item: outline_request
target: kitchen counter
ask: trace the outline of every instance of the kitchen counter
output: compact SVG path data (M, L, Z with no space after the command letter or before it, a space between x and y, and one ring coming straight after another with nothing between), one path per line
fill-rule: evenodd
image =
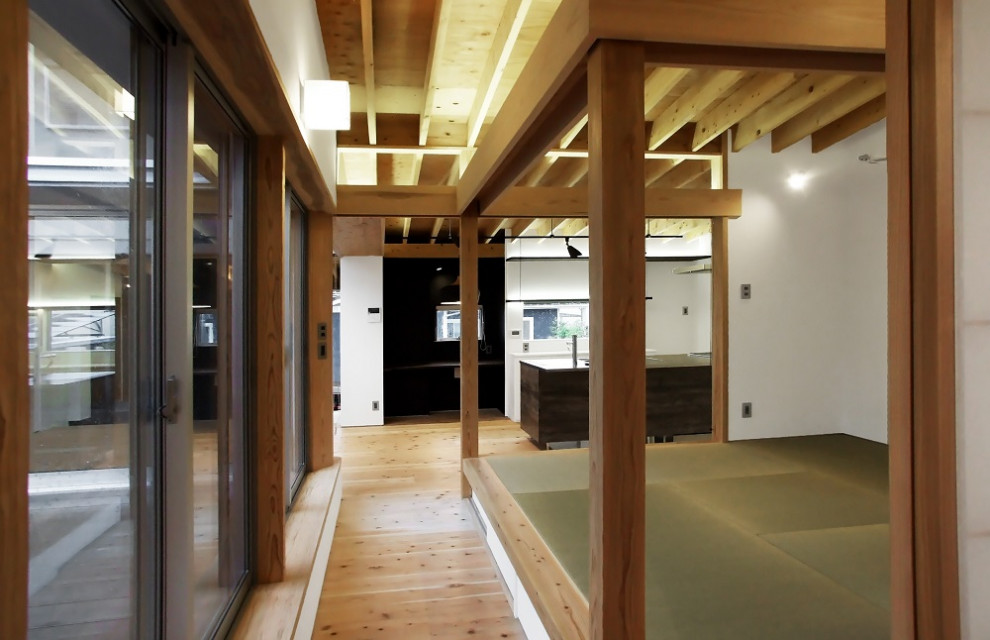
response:
M522 360L520 364L521 426L542 449L552 442L588 440L589 408L589 367L580 360L576 369L570 358ZM646 436L663 438L676 435L711 433L711 367L709 354L646 355Z

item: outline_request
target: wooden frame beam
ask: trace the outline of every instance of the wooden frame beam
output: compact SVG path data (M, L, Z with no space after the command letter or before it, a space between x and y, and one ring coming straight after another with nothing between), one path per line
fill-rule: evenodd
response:
M643 155L629 150L643 148L645 133L640 123L644 109L644 57L642 44L606 41L598 43L588 60L588 90L590 166L589 174L590 302L590 489L590 639L645 639L645 371L645 287L644 190L641 186L645 168Z
M723 0L717 3L698 3L675 0L590 0L590 25L596 38L646 42L689 43L781 49L803 49L840 50L883 53L885 46L884 0L837 0L825 4L817 0L794 0L785 4L772 0Z
M732 124L746 117L796 81L796 75L792 71L758 75L747 82L717 106L697 121L692 148L697 150L729 129Z
M887 108L886 93L872 100L866 104L825 126L812 134L812 152L817 153L826 149L833 145L883 119L887 114Z
M890 486L902 489L891 493L891 557L892 637L953 640L961 638L956 455L955 269L953 111L953 3L946 0L889 0L888 9L889 72L888 77L888 310Z
M307 328L308 403L307 422L307 469L311 472L334 465L333 383L333 282L335 270L333 251L333 233L334 221L332 215L320 212L310 212L307 218L306 238Z
M716 70L706 72L705 76L693 85L661 114L652 124L648 145L651 150L658 147L678 130L704 111L716 100L721 99L725 92L741 78L744 72L737 70Z
M383 251L384 258L459 258L459 249L455 244L443 243L430 244L426 243L407 243L403 244L385 243ZM478 252L479 258L500 258L505 256L504 244L479 244Z
M648 63L669 66L689 66L693 68L733 69L763 71L821 72L883 75L885 66L883 52L865 53L842 51L795 49L787 50L745 47L664 42L653 42L644 44Z
M442 61L442 55L437 54L444 48L451 19L453 0L436 0L435 12L427 65L427 74L424 87L424 100L420 119L419 142L420 146L426 145L428 138L437 87L435 79Z
M855 79L836 91L773 130L771 144L773 152L778 152L794 144L877 97L885 93L885 80L881 77L867 77Z
M485 67L482 73L478 89L468 119L467 146L473 148L476 144L482 127L511 55L533 0L507 0Z
M336 211L336 175L324 176L287 100L280 75L274 64L265 41L249 4L243 1L212 3L199 0L166 0L165 3L195 47L198 55L210 69L221 87L237 108L255 134L262 136L280 137L284 140L286 173L302 203L310 210ZM335 147L335 139L331 135L329 143Z
M257 584L281 582L285 569L285 544L284 401L284 339L283 276L285 193L285 154L280 137L259 137L255 146L254 230L252 234L254 246L253 290L251 298L253 302L254 423L254 579Z
M373 145L377 144L377 120L375 96L374 50L373 41L373 21L372 0L360 0L361 32L364 71L367 126L369 144Z
M6 5L4 18L0 22L0 134L5 143L0 151L0 219L5 230L0 257L6 282L0 289L0 304L5 311L0 316L0 331L9 338L0 343L0 358L4 363L0 376L0 550L0 638L23 638L27 636L28 620L28 561L30 557L28 535L28 487L30 420L29 374L27 341L28 273L28 197L27 170L28 142L28 10L26 0L13 0Z
M546 151L584 110L586 102L583 61L593 40L588 26L588 7L584 2L567 0L561 4L533 52L530 63L524 68L499 115L489 128L485 138L458 184L458 214L468 210L477 200L487 203L497 198L504 189L514 184L540 154Z
M478 287L478 218L475 214L461 217L459 252L460 304L461 317L460 342L460 411L461 433L461 464L466 459L477 458L479 453L479 371L478 326L477 319L479 298ZM471 497L471 486L461 467L461 495L465 498Z

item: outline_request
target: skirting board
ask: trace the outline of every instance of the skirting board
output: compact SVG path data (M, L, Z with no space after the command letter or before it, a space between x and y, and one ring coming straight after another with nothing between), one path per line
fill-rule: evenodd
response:
M299 490L295 506L286 523L286 543L287 547L285 579L279 583L253 587L242 609L230 638L248 640L308 640L312 635L340 507L342 494L340 475L341 463L339 457L331 467L308 474Z

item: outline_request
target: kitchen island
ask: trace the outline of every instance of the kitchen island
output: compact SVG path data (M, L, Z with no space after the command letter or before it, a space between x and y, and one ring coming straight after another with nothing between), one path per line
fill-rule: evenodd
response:
M589 440L589 368L586 361L579 360L576 369L571 359L522 360L520 369L521 427L542 448L553 442ZM709 354L646 355L646 436L663 439L671 436L710 433L712 421L712 374Z

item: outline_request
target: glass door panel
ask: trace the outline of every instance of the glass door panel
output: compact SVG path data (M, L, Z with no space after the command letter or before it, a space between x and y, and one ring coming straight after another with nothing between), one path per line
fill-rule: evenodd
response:
M88 0L76 3L31 0L29 60L29 300L28 304L31 399L29 498L30 556L30 638L100 637L110 639L146 636L156 621L136 614L155 598L154 576L146 574L156 552L154 538L137 543L138 531L155 531L153 467L148 467L156 430L155 401L154 246L158 203L155 155L159 121L157 93L161 67L160 54L111 0Z
M286 504L290 505L305 472L305 406L304 402L305 374L305 354L303 342L306 323L304 315L304 285L305 281L304 256L304 213L293 198L289 196L286 211L286 247L284 265L284 301L285 351L288 356L285 365L285 407L286 415L285 448Z
M202 82L197 82L195 92L193 179L192 277L193 379L193 463L192 476L193 552L194 625L196 637L210 636L220 624L230 602L236 597L246 572L246 501L243 408L244 277L243 272L244 142L232 120Z

